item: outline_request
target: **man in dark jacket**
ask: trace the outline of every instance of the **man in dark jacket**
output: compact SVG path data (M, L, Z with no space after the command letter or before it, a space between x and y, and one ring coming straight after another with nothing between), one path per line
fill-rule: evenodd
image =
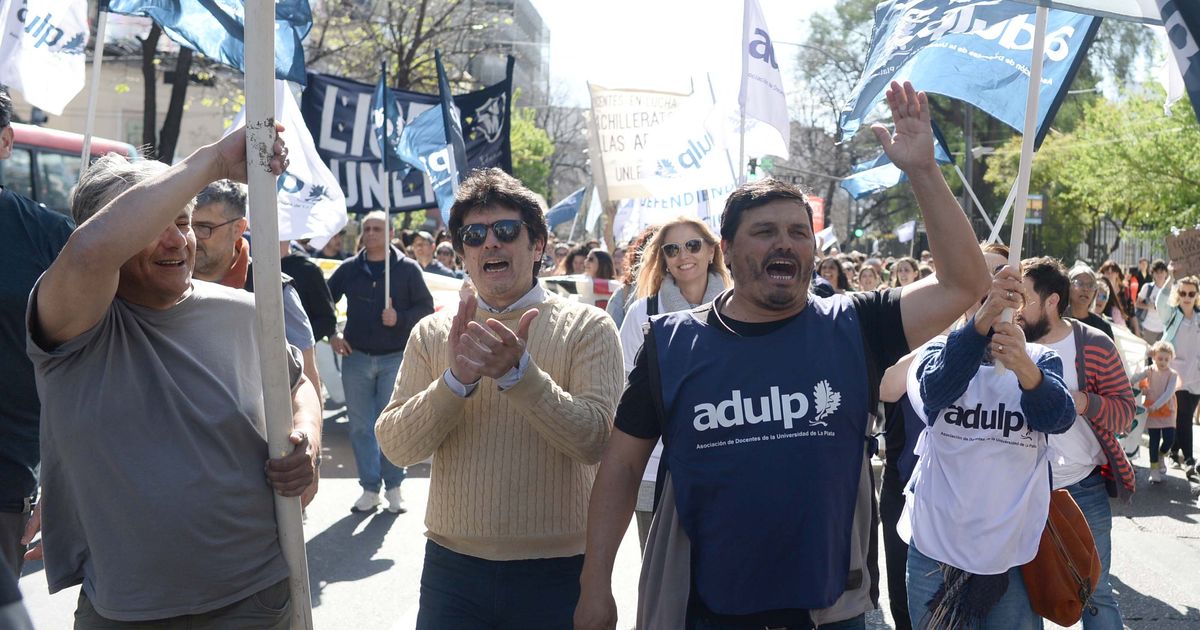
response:
M362 252L342 263L328 281L334 302L347 296L347 319L344 331L334 333L330 343L335 353L343 357L342 378L350 424L350 436L363 493L353 506L351 511L371 511L381 504L380 491L384 486L389 512L403 513L400 485L405 476L405 469L392 464L381 452L374 431L375 421L390 399L410 332L419 320L433 312L433 301L417 262L387 244L386 229L387 214L372 211L362 221ZM390 292L385 294L385 263L390 269Z

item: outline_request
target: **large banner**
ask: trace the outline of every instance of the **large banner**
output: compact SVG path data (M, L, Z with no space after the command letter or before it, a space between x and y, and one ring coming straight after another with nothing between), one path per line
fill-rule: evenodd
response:
M390 186L391 202L384 199L384 176L380 149L371 120L374 85L310 72L301 105L304 121L317 143L318 153L337 177L345 195L348 212L358 214L387 207L394 213L436 207L435 195L424 174L415 168L404 175L393 173ZM512 171L510 138L511 63L507 80L475 92L455 96L454 101L461 113L469 169L497 167L508 172ZM399 103L403 120L406 124L439 103L439 95L397 90L390 90L391 94Z
M852 137L885 93L889 81L911 81L916 89L940 94L971 103L1019 131L1023 130L1034 27L1033 8L1027 5L991 0L890 0L877 5L870 52L862 75L838 122L843 138ZM1038 143L1045 132L1101 22L1099 18L1066 11L1050 10L1046 35L1044 65L1038 112Z
M661 130L688 96L682 94L644 90L612 89L590 84L592 112L589 118L593 141L603 166L603 176L596 178L598 184L607 187L605 198L609 200L644 198L653 196L659 175L651 167L654 161L650 150L650 141L656 130Z

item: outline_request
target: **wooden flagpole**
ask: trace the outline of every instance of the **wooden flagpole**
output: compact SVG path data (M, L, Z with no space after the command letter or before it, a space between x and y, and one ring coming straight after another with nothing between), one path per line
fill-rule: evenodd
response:
M97 108L99 87L104 50L104 44L108 15L106 2L101 2L98 11L97 27L93 51L92 79L89 88L88 106L85 117L84 136L79 173L81 178L90 163L90 152L91 142L94 131L95 113Z
M267 255L257 257L253 266L260 368L263 384L264 406L269 457L275 458L291 454L293 447L288 438L293 429L291 399L285 342L280 257L275 253L279 240L276 181L268 166L276 136L274 96L275 77L274 60L275 4L269 0L250 0L245 3L245 75L248 190L252 239ZM281 550L290 570L289 581L293 613L291 630L312 630L311 602L300 498L273 495Z

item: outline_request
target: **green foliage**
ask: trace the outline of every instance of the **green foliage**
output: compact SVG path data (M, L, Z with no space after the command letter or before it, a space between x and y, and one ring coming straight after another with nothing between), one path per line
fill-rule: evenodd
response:
M538 127L535 121L536 111L532 108L515 106L512 111L510 136L512 149L513 175L530 189L546 198L548 203L553 203L550 194L549 178L550 174L550 158L556 150L547 132Z
M1048 194L1044 232L1047 248L1062 251L1083 241L1087 229L1106 221L1127 232L1137 232L1153 237L1163 237L1171 227L1195 224L1200 217L1200 128L1187 98L1175 104L1170 116L1163 116L1161 90L1126 95L1119 103L1096 98L1085 109L1078 124L1072 132L1049 135L1034 159L1030 189ZM1020 138L1013 138L990 158L986 181L999 187L1009 185L1015 178L1019 162ZM1120 242L1104 244L1111 252ZM1093 258L1102 258L1107 252L1094 252Z

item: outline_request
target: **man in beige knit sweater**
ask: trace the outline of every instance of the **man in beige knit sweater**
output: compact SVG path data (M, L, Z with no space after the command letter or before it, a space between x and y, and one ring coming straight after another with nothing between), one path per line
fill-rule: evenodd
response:
M475 172L460 188L448 222L455 250L461 255L478 295L465 296L453 318L439 313L423 319L411 333L393 398L378 420L375 430L383 453L397 465L412 465L434 455L426 524L428 528L417 629L442 630L570 628L579 592L589 495L623 382L622 358L616 327L604 311L546 293L536 280L549 230L536 196L498 168Z

